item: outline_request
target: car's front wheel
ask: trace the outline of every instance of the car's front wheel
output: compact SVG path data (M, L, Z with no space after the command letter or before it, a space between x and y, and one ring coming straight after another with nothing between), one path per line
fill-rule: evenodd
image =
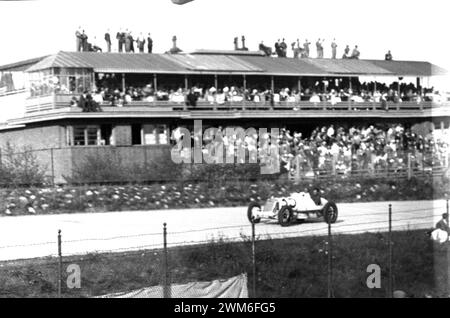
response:
M288 206L284 206L279 210L278 214L278 218L279 224L283 227L289 226L293 221L294 217L294 214L292 208Z
M326 223L330 223L332 224L336 222L338 217L338 209L335 203L333 202L328 202L323 209L323 213L324 219Z
M256 224L260 222L261 220L261 218L257 217L254 216L258 214L256 213L261 211L261 207L258 203L254 202L253 202L249 204L247 212L247 216L250 223L254 223Z

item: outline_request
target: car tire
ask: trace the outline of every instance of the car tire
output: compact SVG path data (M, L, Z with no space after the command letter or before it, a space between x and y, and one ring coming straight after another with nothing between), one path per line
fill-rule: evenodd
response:
M256 203L257 202L253 202L249 204L247 212L247 216L250 223L258 224L261 220L261 218L254 218L252 212L254 208L257 208L261 210L261 208L260 204Z
M279 210L278 214L278 218L279 224L283 227L289 226L293 221L294 219L294 214L292 208L288 206L284 206Z
M328 202L324 207L322 211L324 218L324 219L326 223L330 223L332 224L336 222L338 217L338 209L335 203L333 202Z

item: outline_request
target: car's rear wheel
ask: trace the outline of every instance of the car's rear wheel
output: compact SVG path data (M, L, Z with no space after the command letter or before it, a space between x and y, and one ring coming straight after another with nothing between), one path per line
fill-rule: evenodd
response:
M294 214L292 208L288 206L284 206L279 210L278 214L278 218L279 224L283 227L289 226L293 221L294 217Z
M324 219L326 223L330 223L332 224L336 222L338 217L338 209L335 203L333 202L328 202L323 209L323 213Z
M256 224L260 222L261 220L261 218L255 217L256 213L261 211L261 207L258 203L254 202L253 202L249 204L247 212L247 216L250 223L254 223Z

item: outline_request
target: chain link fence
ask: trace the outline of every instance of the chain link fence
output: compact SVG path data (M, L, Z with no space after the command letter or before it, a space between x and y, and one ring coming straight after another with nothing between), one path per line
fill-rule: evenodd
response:
M183 298L182 289L171 287L196 282L209 282L248 273L248 292L250 297L393 297L395 290L402 290L415 297L441 297L449 294L448 267L449 243L441 244L433 243L427 235L443 212L448 211L448 203L444 205L404 209L389 205L377 212L365 211L349 215L334 224L319 222L292 225L286 228L270 226L274 222L210 228L198 228L188 231L179 231L168 224L161 225L161 231L129 235L103 236L101 231L94 237L80 235L80 239L66 239L63 232L53 231L54 240L0 246L0 253L7 259L23 259L0 262L0 288L3 297L91 297L117 293L124 293L154 286L149 297ZM208 290L209 295L221 294L215 287ZM373 273L368 269L378 267L380 271L378 278L376 269ZM28 254L40 257L26 260Z

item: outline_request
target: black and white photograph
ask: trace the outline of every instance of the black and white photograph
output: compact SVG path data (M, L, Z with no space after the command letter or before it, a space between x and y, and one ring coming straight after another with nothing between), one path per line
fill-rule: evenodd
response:
M450 72L449 5L443 0L312 1L294 0L53 0L0 1L0 298L125 298L172 299L169 313L277 313L283 309L276 299L347 298L450 298L450 237L449 214L450 184ZM224 299L204 303L202 299Z

